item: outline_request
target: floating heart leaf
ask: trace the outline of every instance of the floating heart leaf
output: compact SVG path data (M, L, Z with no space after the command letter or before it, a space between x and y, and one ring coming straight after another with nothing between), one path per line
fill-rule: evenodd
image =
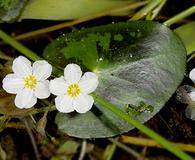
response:
M68 34L59 38L50 44L45 50L44 57L52 63L62 68L68 63L72 62L81 64L85 67L96 72L99 77L99 84L96 93L117 106L131 116L143 123L153 117L165 104L175 91L177 87L183 79L185 69L186 53L185 49L182 43L174 33L167 27L158 23L149 21L143 22L133 22L112 24L83 30L73 33ZM120 134L128 131L133 128L123 120L97 103L97 101L91 110L85 114L67 114L57 113L56 122L60 130L72 136L84 138L91 138L108 137Z

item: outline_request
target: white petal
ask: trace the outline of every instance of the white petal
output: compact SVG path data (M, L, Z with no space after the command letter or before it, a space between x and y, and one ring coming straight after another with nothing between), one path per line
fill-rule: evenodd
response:
M195 68L191 70L189 74L189 78L195 83Z
M62 76L58 78L56 78L50 81L49 88L51 93L57 96L64 95L65 94L67 90L68 84L66 84L64 79Z
M15 103L16 107L21 108L28 108L32 107L35 103L35 99L37 98L34 97L33 90L25 89L25 88L18 93L17 94L15 99Z
M23 80L20 78L19 78L14 74L8 74L3 80L3 88L6 92L14 94L18 93L18 92L24 88Z
M91 109L93 105L94 101L93 97L89 95L85 95L81 94L79 96L74 99L73 104L73 108L79 113L85 113Z
M195 102L195 91L193 91L189 93L188 94L193 102L194 100Z
M37 103L37 99L34 95L33 97L29 103L24 106L25 109L27 109L32 107Z
M49 97L50 95L49 85L49 81L47 80L39 82L38 83L36 87L35 92L34 92L36 97L40 99L44 99Z
M47 61L43 60L40 60L33 63L33 73L37 78L39 80L45 80L49 77L50 77L52 71L52 67Z
M95 73L91 72L86 72L83 76L79 82L79 85L81 89L82 94L83 93L88 94L94 91L95 91L96 87L97 89L98 83L98 78Z
M64 72L64 77L65 79L69 84L78 83L78 82L81 78L82 72L80 66L79 66L76 64L69 64L65 67Z
M63 113L69 113L74 111L72 104L73 106L73 99L70 97L66 95L62 95L64 96L59 96L56 98L55 99L55 103L57 110Z
M31 63L28 59L22 56L20 56L14 60L13 63L12 69L13 71L16 75L21 77L21 78L27 75L32 74L32 70Z

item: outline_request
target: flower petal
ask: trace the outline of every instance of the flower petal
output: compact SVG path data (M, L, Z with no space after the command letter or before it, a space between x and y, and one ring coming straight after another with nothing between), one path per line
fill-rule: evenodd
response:
M24 106L25 109L27 109L32 107L37 103L37 99L34 95L33 97L29 103Z
M91 92L95 91L96 87L97 89L98 83L98 78L96 74L92 72L86 72L83 76L79 82L79 85L81 89L81 92L87 94L91 93Z
M24 88L23 80L22 79L17 77L16 74L8 74L3 80L3 86L2 86L5 91L9 93L15 94L17 93Z
M55 103L57 110L63 113L69 113L74 111L72 104L73 104L73 99L70 97L66 95L62 95L64 96L59 96L56 98L55 99Z
M22 56L20 56L13 61L12 69L14 73L18 76L22 78L27 75L30 74L32 74L32 70L31 63L28 59Z
M50 77L52 71L52 67L47 61L43 60L40 60L33 63L33 73L37 78L39 80L45 80L49 77Z
M40 99L44 99L49 97L50 95L49 85L49 81L47 80L39 82L38 82L37 86L34 93L35 93L35 96Z
M85 113L91 109L93 105L94 101L93 97L89 95L80 94L79 96L74 99L73 104L73 108L79 113Z
M189 78L195 83L195 68L191 70L189 74Z
M189 93L188 94L193 102L194 100L195 102L195 91L193 91Z
M64 72L64 77L65 79L69 84L78 83L79 79L80 80L82 73L80 66L79 66L76 64L69 64L65 67Z
M58 78L56 78L50 81L49 88L51 93L57 96L64 95L67 91L68 84L66 84L64 79L62 76Z
M30 90L25 88L18 93L17 94L15 99L15 103L16 107L21 108L28 108L32 107L35 103L36 102L35 100L36 98L34 97L33 90Z

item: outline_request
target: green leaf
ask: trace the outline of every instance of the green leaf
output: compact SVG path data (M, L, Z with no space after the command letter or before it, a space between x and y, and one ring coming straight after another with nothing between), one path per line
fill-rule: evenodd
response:
M60 37L49 45L45 50L44 57L52 63L62 68L68 63L72 63L83 64L83 70L87 68L97 73L99 80L99 84L96 93L117 106L135 119L143 123L153 117L165 104L175 91L182 80L184 75L186 58L186 51L181 41L170 29L163 25L152 21L136 21L138 22L119 23L96 27L82 30L78 32L68 34ZM111 137L126 132L134 128L113 113L102 107L99 103L95 102L93 109L85 114L76 114L78 113L66 114L58 113L56 119L56 123L61 131L75 137L88 138Z
M1 24L3 22L9 22L14 20L18 17L20 13L27 1L28 0L2 0L0 3L0 20Z
M183 42L185 46L187 51L187 55L189 55L195 51L195 35L194 37L195 33L195 21L190 23L189 23L181 26L174 30L179 37L180 37Z
M67 20L80 18L86 16L91 16L97 14L103 14L105 11L107 15L109 14L111 10L126 6L130 4L136 0L58 0L54 2L53 0L34 0L29 2L27 6L25 8L20 17L20 21L22 19L39 19L60 20Z

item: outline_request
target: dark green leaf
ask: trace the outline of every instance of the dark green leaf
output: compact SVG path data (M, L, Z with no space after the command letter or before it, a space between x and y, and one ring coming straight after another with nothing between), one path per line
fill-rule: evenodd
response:
M108 100L133 117L141 122L145 122L155 115L165 104L175 91L182 80L184 75L186 58L186 52L184 47L180 40L170 29L165 26L155 22L148 21L142 22L134 22L113 24L82 30L78 32L68 34L59 38L48 46L44 53L45 58L54 64L62 68L67 64L71 62L81 64L85 67L97 73L99 80L99 85L96 91L97 94ZM72 136L86 138L94 138L114 136L128 131L133 128L118 116L107 110L96 102L92 110L84 114L67 114L57 113L56 122L60 130Z

